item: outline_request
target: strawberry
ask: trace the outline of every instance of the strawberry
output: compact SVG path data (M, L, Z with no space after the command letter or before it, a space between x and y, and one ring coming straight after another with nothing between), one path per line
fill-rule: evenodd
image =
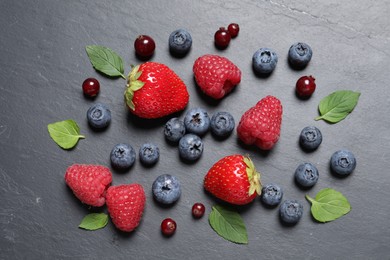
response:
M75 164L67 168L65 175L65 182L70 188L78 199L84 203L93 206L99 207L105 205L105 193L108 187L112 181L112 175L108 167L97 165Z
M237 128L238 137L247 145L254 144L261 149L266 150L270 150L279 139L282 117L282 106L280 100L273 96L267 96L258 102L258 103L243 114Z
M106 195L106 202L107 208L113 223L118 229L126 232L130 232L134 230L139 224L143 214L146 199L144 189L140 184L135 183L133 184L127 184L116 186L112 186L108 188Z
M183 110L186 106L189 100L189 96L186 85L184 83L175 72L165 65L157 62L147 62L134 67L128 75L127 88L124 94L126 103L132 113L140 117L150 119L163 117L176 112Z
M249 157L237 154L228 156L221 159L212 166L204 178L204 188L216 197L222 200L235 205L244 205L249 203L255 199L257 195L261 195L261 190L260 173L257 172L253 163Z
M215 99L221 99L227 94L232 91L235 86L240 83L241 79L241 72L239 68L232 62L226 58L216 55L212 55L208 54L200 57L194 62L193 69L194 74L196 82L203 92L207 95Z

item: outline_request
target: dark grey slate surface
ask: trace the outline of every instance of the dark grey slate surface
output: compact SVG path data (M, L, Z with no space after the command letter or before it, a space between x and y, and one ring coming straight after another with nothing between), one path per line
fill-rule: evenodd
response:
M169 1L61 1L57 0L19 1L2 0L0 4L0 109L0 237L0 259L263 259L331 259L389 259L390 224L388 220L390 187L389 164L390 157L389 114L390 21L388 17L390 6L389 1L293 1ZM212 113L221 110L230 111L238 122L243 112L265 95L272 94L281 99L284 109L281 137L276 147L268 154L241 146L235 133L222 143L209 134L204 137L205 149L202 158L196 164L185 164L179 158L177 148L166 144L162 134L163 120L148 122L132 117L123 105L124 81L108 79L93 70L84 49L89 44L105 45L120 53L127 65L140 63L134 56L133 42L138 34L150 34L158 44L153 60L165 63L177 72L187 85L191 96L189 107L202 106ZM109 165L109 152L116 143L128 141L137 149L146 141L153 141L161 147L161 159L155 167L145 168L139 162L127 173L114 173L113 184L140 182L147 192L147 204L142 222L138 229L129 235L118 232L110 222L103 230L89 232L76 228L81 220L90 210L79 202L65 185L63 178L66 168L73 163L91 163ZM248 229L249 245L236 245L223 240L208 226L207 217L197 220L191 219L190 210L193 202L202 201L207 207L207 214L216 201L202 190L203 176L216 160L231 153L249 154L262 174L262 183L277 182L285 189L285 199L300 199L304 204L304 215L296 227L283 227L278 220L277 211L264 208L258 200L240 211ZM233 93L219 102L211 102L200 93L193 80L192 65L196 58L207 53L221 54L234 62L242 69L242 82ZM352 206L349 214L331 223L319 224L311 218L305 194L314 195L325 186L337 189L347 196ZM348 89L362 92L358 106L345 120L334 125L312 120L317 114L317 105L321 98L338 89ZM97 77L101 83L101 92L96 101L107 103L113 112L112 124L106 131L97 133L88 128L85 113L93 101L85 99L80 89L84 78ZM162 208L152 200L151 187L153 180L162 173L172 173L181 180L183 192L180 202L170 208ZM76 120L86 137L71 151L63 151L51 140L47 131L47 124L69 118ZM353 175L344 179L337 179L329 173L328 161L333 152L345 146L356 154L358 165ZM251 55L260 47L272 47L279 55L279 62L275 72L267 79L257 78L251 70ZM170 57L167 42L170 32L180 27L188 28L194 39L192 51L184 59ZM286 57L289 46L295 41L304 41L312 46L314 53L312 61L304 71L295 71L289 68ZM312 190L302 191L294 184L292 174L298 164L304 161L314 162L320 172L320 180ZM303 153L296 142L300 130L307 125L315 125L322 130L324 141L317 152ZM217 51L213 44L213 34L221 26L226 26L231 22L240 23L241 32L226 51ZM308 101L298 100L294 94L294 84L300 76L310 74L316 77L317 91ZM178 230L173 237L166 239L160 234L159 225L164 217L172 217L178 222Z

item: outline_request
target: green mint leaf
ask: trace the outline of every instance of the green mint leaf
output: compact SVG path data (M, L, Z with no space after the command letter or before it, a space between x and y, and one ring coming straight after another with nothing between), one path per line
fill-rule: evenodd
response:
M248 244L248 238L246 229L245 224L242 219L239 213L227 208L217 205L212 207L212 211L209 215L209 223L216 233L225 239L232 242L240 244Z
M95 69L101 72L106 75L113 77L117 77L119 76L126 79L124 75L123 76L124 71L122 58L116 53L112 50L108 48L103 46L93 45L86 46L86 51L91 63Z
M317 120L323 119L331 123L336 123L344 119L354 109L357 104L360 94L359 92L355 92L348 90L341 90L332 93L321 100L318 107L320 115L314 119Z
M108 221L108 215L104 213L92 213L85 216L79 226L79 228L85 229L88 230L95 230L103 228L107 225Z
M79 127L75 121L71 119L67 120L66 120L49 124L48 125L48 131L51 137L61 148L65 149L69 149L74 147L77 143L80 138L85 138L85 136L84 135L80 135L80 131Z
M317 221L322 222L327 222L335 220L348 213L352 209L346 197L341 193L333 189L329 188L325 188L318 192L314 199L306 195L307 200L311 202L311 212L313 216Z

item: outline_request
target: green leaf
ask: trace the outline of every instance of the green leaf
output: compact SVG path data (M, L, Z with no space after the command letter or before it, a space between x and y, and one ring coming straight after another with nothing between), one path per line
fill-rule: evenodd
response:
M332 93L324 98L320 101L318 109L319 109L320 116L316 117L315 120L319 120L322 119L327 121L331 123L336 123L344 119L355 107L357 105L360 94L359 92L355 92L348 90L341 90Z
M212 211L209 215L209 223L216 233L225 239L235 243L242 244L248 244L248 239L245 224L242 219L240 215L236 212L230 209L228 209L218 205L212 207Z
M108 221L108 215L104 213L92 213L85 216L79 226L79 228L85 229L88 230L95 230L103 228L107 225Z
M329 188L325 188L318 192L314 199L306 195L307 200L311 202L311 212L313 216L317 221L322 222L327 222L335 220L348 213L352 209L346 197L341 193L333 189Z
M119 76L126 79L124 75L123 76L124 71L122 58L116 53L112 50L108 48L103 46L93 45L86 46L86 51L91 62L94 68L99 71L106 75L113 77L117 77Z
M48 125L48 131L51 137L61 148L65 149L69 149L74 147L77 143L80 138L85 138L85 136L84 135L80 135L80 131L79 127L75 121L71 119L67 120L66 120L49 124Z

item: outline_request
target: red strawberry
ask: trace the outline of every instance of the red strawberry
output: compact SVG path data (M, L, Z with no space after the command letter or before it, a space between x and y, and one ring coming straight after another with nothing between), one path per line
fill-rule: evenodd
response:
M216 55L205 55L198 58L195 62L193 66L193 70L196 82L205 94L215 99L221 99L227 94L232 91L235 86L240 83L241 79L241 72L239 68L229 60L227 58Z
M133 68L128 77L127 88L124 94L126 103L132 113L143 118L159 118L183 110L186 106L189 100L189 96L186 85L184 83L175 72L165 65L157 62L146 62Z
M280 135L280 131L282 118L282 106L280 100L273 96L267 96L262 99L253 107L244 113L241 119L237 128L238 137L246 144L254 144L260 148L264 150L270 150L275 144L278 140Z
M244 205L249 203L254 200L256 196L261 194L260 174L256 170L252 160L248 157L236 154L234 155L227 156L221 159L212 166L206 175L204 181L204 188L219 199L235 205Z
M84 203L93 206L99 207L105 205L105 193L108 187L112 181L112 175L108 167L97 165L75 164L67 168L65 175L65 181L69 187L70 187L77 198Z
M144 189L140 184L135 183L133 184L127 184L116 186L112 186L108 188L106 196L106 202L107 208L113 223L119 229L126 232L130 232L134 230L139 224L143 214L146 199Z

